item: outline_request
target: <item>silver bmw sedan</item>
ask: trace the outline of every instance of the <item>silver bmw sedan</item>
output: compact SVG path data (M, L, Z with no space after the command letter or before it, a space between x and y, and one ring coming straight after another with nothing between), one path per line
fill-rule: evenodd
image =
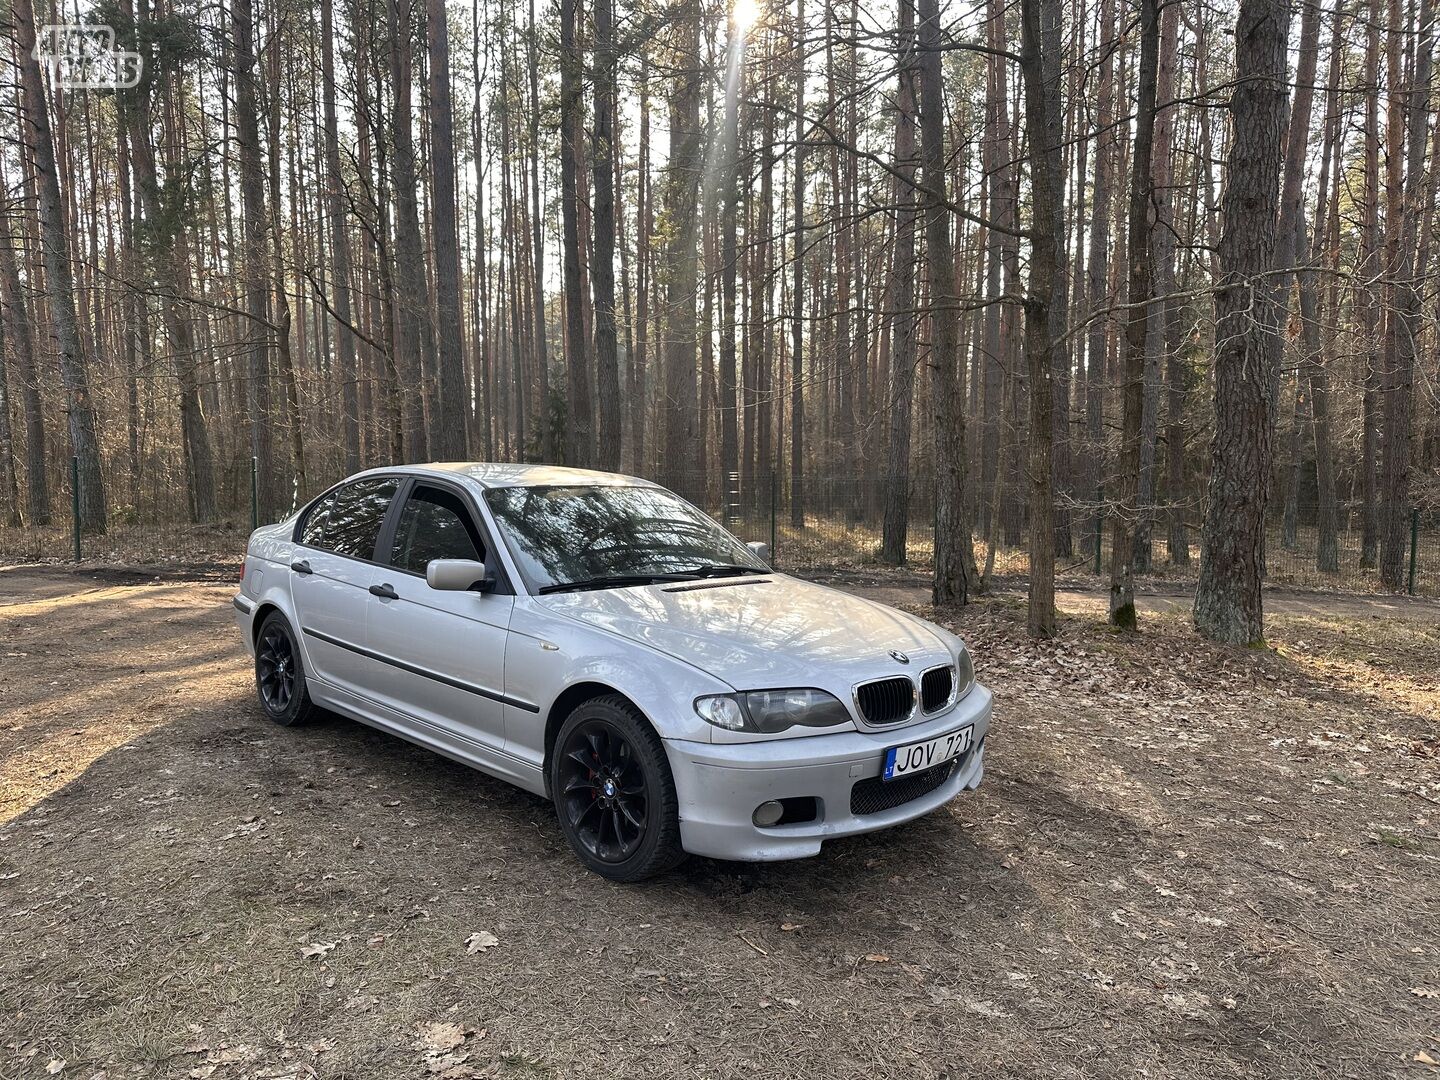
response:
M259 705L274 723L298 725L319 706L382 729L553 800L563 834L584 864L612 880L635 881L665 870L689 853L729 860L780 860L814 855L828 838L883 829L927 813L981 782L992 694L978 683L963 640L919 617L771 570L765 545L742 543L689 503L657 484L622 475L544 466L462 463L384 468L357 474L319 496L285 521L255 531L248 545L235 618L254 662Z

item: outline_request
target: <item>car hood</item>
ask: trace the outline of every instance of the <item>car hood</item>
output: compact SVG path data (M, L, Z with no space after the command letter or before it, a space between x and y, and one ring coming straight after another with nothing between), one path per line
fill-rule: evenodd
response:
M912 673L952 659L947 645L925 621L853 595L779 574L743 577L547 595L539 599L547 609L674 656L721 679L738 690L806 686L829 690L846 699L854 682L889 674ZM892 656L892 650L909 658L907 664Z

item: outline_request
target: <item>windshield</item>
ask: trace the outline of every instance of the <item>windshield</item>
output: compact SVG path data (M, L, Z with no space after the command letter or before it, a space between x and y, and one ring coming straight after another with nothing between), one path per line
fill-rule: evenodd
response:
M657 487L579 485L496 488L486 492L487 501L510 551L532 591L550 591L580 583L602 583L607 579L662 579L700 573L707 569L730 568L738 572L765 572L768 568L746 547L707 516L671 492ZM623 580L623 584L643 584L645 580Z

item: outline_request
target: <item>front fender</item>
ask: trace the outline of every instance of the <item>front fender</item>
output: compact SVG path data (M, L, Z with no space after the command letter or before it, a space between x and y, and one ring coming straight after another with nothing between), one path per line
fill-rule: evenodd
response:
M694 713L693 700L700 695L732 692L732 686L675 658L553 613L520 597L512 614L505 663L505 696L535 706L535 712L511 704L506 711L506 750L542 768L544 760L546 723L558 698L568 689L583 683L601 683L626 696L645 714L662 738L709 742L713 729Z

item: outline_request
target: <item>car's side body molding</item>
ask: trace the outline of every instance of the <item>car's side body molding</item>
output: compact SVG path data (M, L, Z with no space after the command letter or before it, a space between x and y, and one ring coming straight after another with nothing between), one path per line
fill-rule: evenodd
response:
M532 713L540 713L540 707L530 702L515 698L495 690L449 677L320 632L311 628L301 628L304 634L381 663L488 699Z

